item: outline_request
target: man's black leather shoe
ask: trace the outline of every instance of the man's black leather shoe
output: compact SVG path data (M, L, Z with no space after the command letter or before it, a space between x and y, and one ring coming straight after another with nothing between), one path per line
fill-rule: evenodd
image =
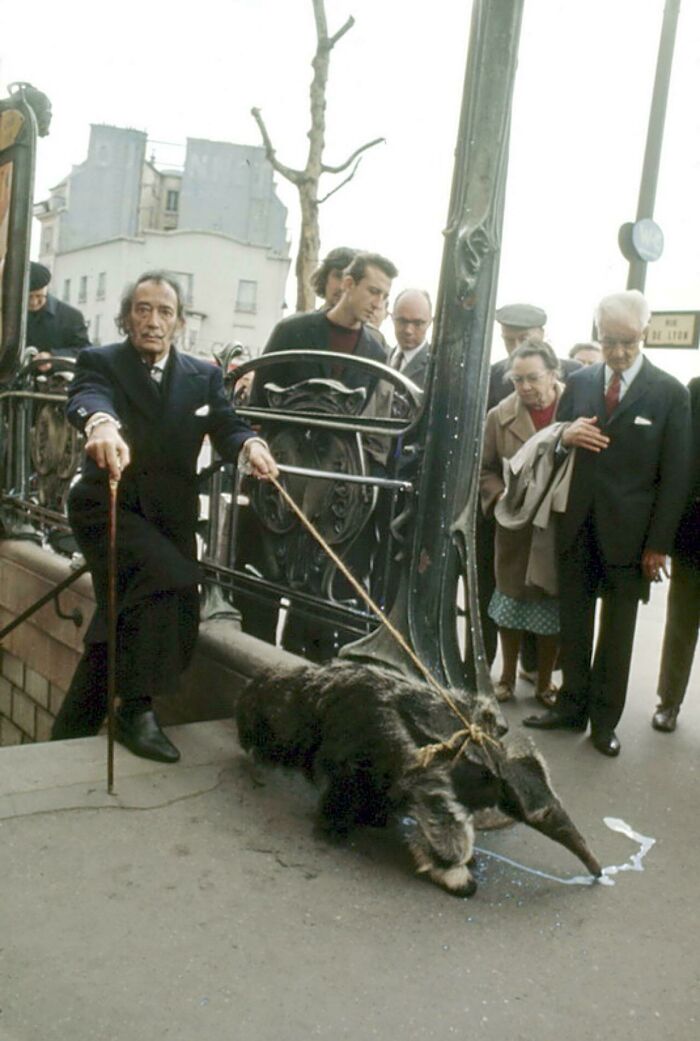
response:
M168 738L161 728L152 709L129 717L117 716L115 738L135 755L157 761L169 763L177 762L180 758L180 753Z
M652 718L652 727L659 731L669 733L675 731L677 723L677 718L679 711L679 707L672 707L666 708L659 705Z
M576 732L585 732L587 723L577 718L563 716L554 709L550 709L541 714L525 717L522 722L524 726L537 729L546 730L554 730L559 729L568 730Z
M611 757L615 757L619 755L621 747L619 740L614 731L592 731L591 738L594 747L602 754Z

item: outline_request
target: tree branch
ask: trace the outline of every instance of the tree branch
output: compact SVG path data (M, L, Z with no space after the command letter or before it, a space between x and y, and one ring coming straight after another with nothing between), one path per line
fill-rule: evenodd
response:
M259 109L255 107L251 109L251 113L259 127L265 149L266 157L276 171L292 183L298 185L304 180L304 172L286 166L278 160L263 118Z
M337 166L329 166L322 163L321 170L322 173L341 173L350 166L353 161L363 152L381 143L385 143L386 138L377 138L363 145L354 151L346 161Z
M317 205L321 205L323 203L344 186L353 178L357 170L362 159L360 156L357 160L350 174L338 185L329 192L322 198L317 200Z
M332 37L328 38L328 50L332 49L339 40L352 28L355 23L355 20L353 16L349 16L346 22Z

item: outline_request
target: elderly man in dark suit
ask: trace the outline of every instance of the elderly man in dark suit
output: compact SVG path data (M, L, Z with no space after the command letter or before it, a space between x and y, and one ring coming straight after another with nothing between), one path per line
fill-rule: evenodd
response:
M691 485L690 494L677 534L672 554L671 575L661 662L657 688L659 703L652 717L652 727L658 731L669 733L676 729L677 719L687 689L696 648L700 621L700 377L692 379L688 387L691 401L692 431Z
M561 517L558 540L563 685L554 709L523 721L528 727L583 731L590 720L593 746L604 755L616 756L621 749L615 730L624 708L639 599L648 599L649 582L661 580L685 501L690 444L690 417L687 391L678 381L649 362L640 351L650 319L649 307L642 294L634 290L606 296L597 307L596 322L605 363L586 367L571 376L558 410L558 419L570 423L562 435L562 451L577 450L566 513ZM598 596L602 601L598 640L593 654L595 606Z
M432 307L429 294L423 289L407 289L399 293L393 305L392 316L397 344L390 357L390 365L423 389L427 374L430 346L427 336L432 320Z
M75 536L90 567L98 607L85 639L86 648L52 732L55 740L97 733L106 712L106 644L108 476L119 480L117 522L118 660L117 692L121 702L117 718L117 739L137 755L166 762L177 761L179 753L161 729L153 712L153 700L170 692L191 655L198 630L198 581L195 535L198 509L197 459L206 434L224 460L233 460L241 453L253 474L263 479L278 472L266 445L237 417L224 394L220 368L177 351L173 343L184 322L184 303L179 285L163 272L148 272L129 288L122 301L121 326L128 336L123 343L82 351L69 392L68 419L86 435L86 463L82 476L69 495L69 515Z
M26 339L27 345L40 349L35 360L40 363L49 363L51 356L61 356L75 358L80 350L90 344L85 318L79 310L59 300L47 291L52 275L47 267L36 262L31 262L30 269Z

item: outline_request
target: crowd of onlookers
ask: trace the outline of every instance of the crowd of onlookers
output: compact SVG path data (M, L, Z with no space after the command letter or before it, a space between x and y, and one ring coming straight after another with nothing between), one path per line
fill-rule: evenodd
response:
M545 339L546 314L541 308L519 303L496 311L508 357L491 367L480 479L481 507L477 536L481 615L489 661L495 660L497 635L502 656L494 693L502 702L513 698L519 669L531 681L544 711L523 720L531 728L584 731L590 723L593 746L604 755L616 756L621 748L616 732L626 698L638 606L648 599L651 584L662 580L672 557L668 615L653 727L670 733L674 728L692 664L699 619L698 534L699 379L691 382L690 391L644 356L643 346L651 315L643 294L630 290L605 297L595 310L597 340L577 343L560 359ZM273 331L264 353L309 348L333 353L334 359L311 373L287 362L276 370L286 385L309 376L342 376L342 354L386 361L423 386L429 366L430 296L421 289L403 290L392 299L393 343L388 346L379 332L397 269L384 257L339 249L328 254L313 283L323 303L320 310L284 319ZM552 679L557 669L562 673L559 688Z
M476 541L481 622L488 659L493 663L500 642L500 672L493 688L499 701L513 699L519 674L532 682L543 711L523 720L531 728L583 731L590 724L593 744L603 755L616 756L621 746L615 730L624 708L639 603L648 600L651 585L670 573L668 608L653 727L673 732L690 677L700 615L700 377L692 380L688 389L649 360L642 352L651 312L643 294L633 290L603 297L595 312L596 341L577 343L560 359L545 338L546 313L526 303L502 307L495 313L508 356L491 367L485 425ZM423 389L429 369L432 308L428 292L410 287L391 297L396 267L383 256L338 247L323 260L312 282L321 307L283 319L272 332L263 355L308 350L327 353L276 361L259 381L235 381L235 367L249 357L242 345L230 345L217 357L237 403L264 404L266 382L288 387L315 377L338 380L351 392L363 387L369 409L377 386L377 376L343 361L349 356L390 365ZM35 346L57 354L50 338L78 319L47 294L49 272L32 264L29 322ZM365 441L372 472L379 473L386 460ZM391 300L392 335L389 344L380 330ZM365 544L365 567L378 547ZM262 635L275 638L267 620ZM292 649L310 652L303 640Z
M513 698L520 655L521 675L532 681L544 711L523 720L527 727L584 731L590 722L593 745L602 753L613 757L621 751L616 729L626 698L638 603L649 598L650 583L661 581L671 560L668 608L658 686L658 705L651 722L658 731L673 732L690 677L700 617L700 377L691 381L688 390L644 356L643 346L650 319L650 309L641 292L629 291L605 296L596 309L597 342L575 344L568 359L558 359L545 340L545 312L529 305L506 306L496 312L509 358L492 366L481 473L482 518L477 532L482 618L490 662L495 658L497 631L501 649L501 671L494 692L502 702ZM562 669L562 683L558 690L551 679L556 666ZM596 635L596 602L601 604Z

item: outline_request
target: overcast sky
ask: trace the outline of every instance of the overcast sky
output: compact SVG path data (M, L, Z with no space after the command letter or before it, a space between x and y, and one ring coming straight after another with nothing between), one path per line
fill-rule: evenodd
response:
M55 113L50 136L39 143L37 199L86 156L90 123L104 122L146 130L156 145L159 160L182 163L186 136L259 144L250 107L260 106L282 162L302 166L307 142L309 65L315 44L311 0L200 0L193 5L125 0L116 5L74 0L66 2L0 0L0 86L26 78L51 96ZM543 306L549 314L548 335L560 353L590 334L591 313L599 296L625 287L626 265L617 247L618 225L634 218L664 0L525 0L512 138L498 303L525 301ZM354 180L321 208L322 250L343 244L376 250L392 258L401 271L396 284L437 288L470 21L469 0L441 0L408 4L400 0L326 0L330 32L337 30L351 13L357 23L333 51L328 102L327 162L338 163L363 141L382 135L388 141L366 155ZM648 270L647 295L654 309L700 309L700 220L697 198L700 175L700 2L683 0L655 216L666 236L665 256ZM699 352L654 352L654 359L685 379L700 372ZM278 177L279 193L289 208L289 233L295 241L298 221L295 191Z

